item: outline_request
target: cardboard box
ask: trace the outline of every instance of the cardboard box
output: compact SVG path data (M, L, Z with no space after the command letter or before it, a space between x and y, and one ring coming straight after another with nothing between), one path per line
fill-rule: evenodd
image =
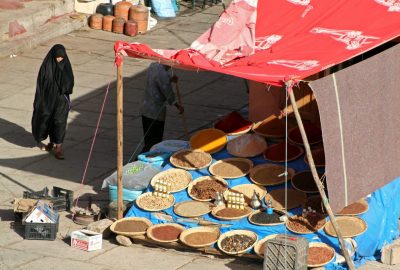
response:
M100 233L82 229L83 230L73 231L71 234L71 247L88 251L92 251L101 249L102 247L102 234Z
M30 211L29 211L24 219L25 224L26 223L56 223L58 220L59 215L56 211L51 208L48 204L41 200L40 199Z

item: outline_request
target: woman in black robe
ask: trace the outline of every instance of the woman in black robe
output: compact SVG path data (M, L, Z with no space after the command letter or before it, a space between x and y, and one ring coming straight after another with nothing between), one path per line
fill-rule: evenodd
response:
M49 151L54 150L55 157L58 159L64 159L62 148L62 144L64 140L68 115L70 108L70 99L69 95L72 94L74 83L74 77L71 65L63 45L57 44L52 47L45 58L41 66L38 74L36 90L34 102L34 109L32 119L32 133L39 147L43 150ZM46 146L41 142L49 136L50 141Z

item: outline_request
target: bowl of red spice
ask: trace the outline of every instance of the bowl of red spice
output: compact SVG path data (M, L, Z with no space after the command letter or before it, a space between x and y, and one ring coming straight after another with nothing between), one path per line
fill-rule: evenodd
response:
M238 112L234 111L224 117L220 119L214 124L214 128L221 130L227 134L228 135L232 135L232 136L246 133L252 129L253 124L252 122L247 120L241 115Z
M308 141L309 144L312 145L322 142L322 133L321 128L309 122L304 122L303 124L304 128ZM295 127L291 129L290 129L288 133L288 138L292 143L300 145L304 145L304 144L299 127Z
M307 261L308 263L308 267L312 268L317 267L321 267L329 263L333 260L335 256L335 252L333 248L328 245L324 243L318 242L310 242L309 245Z
M148 228L146 233L147 237L153 240L153 241L165 243L178 241L179 237L179 236L185 229L184 227L178 224L172 223L168 223L164 224L160 224L154 225Z
M286 150L285 141L282 141L282 142L272 145L266 149L263 153L264 158L272 162L279 162L292 161L300 157L304 152L304 150L300 147L293 145L289 143L287 145L287 157L286 154Z
M129 236L141 235L145 234L147 229L151 226L153 225L151 221L146 218L140 217L127 217L129 218L124 218L116 221L110 226L110 230L116 234L120 235Z

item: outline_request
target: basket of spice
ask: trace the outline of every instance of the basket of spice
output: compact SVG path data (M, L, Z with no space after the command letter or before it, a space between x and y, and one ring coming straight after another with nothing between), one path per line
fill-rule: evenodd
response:
M312 145L322 142L322 133L321 128L309 122L304 122L303 124L309 144ZM292 143L300 145L304 145L304 144L299 127L295 127L291 129L290 129L288 133L288 138Z
M258 256L263 257L264 257L265 247L266 242L271 239L275 238L278 234L271 234L273 235L269 235L258 241L257 242L254 247L254 251Z
M308 267L313 268L317 267L321 267L329 263L333 260L335 256L335 252L333 248L328 245L324 243L318 242L310 242L309 245L307 260Z
M155 175L150 182L152 187L154 187L157 181L164 181L169 184L171 184L171 187L170 192L175 193L173 192L178 192L185 189L189 184L192 180L192 177L190 173L185 170L181 169L172 168L161 172Z
M222 205L216 207L212 209L211 213L214 217L219 219L222 220L236 220L244 218L250 215L253 211L253 209L248 206L244 206L244 208L242 209L233 208L229 208L224 205Z
M293 187L298 190L307 193L317 193L318 191L317 185L316 185L311 171L303 171L296 173L292 178L291 182ZM325 184L325 178L322 178L323 174L318 174L319 179L323 179L321 181L324 186Z
M242 115L235 111L234 111L219 120L214 124L214 128L221 130L227 134L228 135L233 136L240 135L246 133L250 131L253 125L254 124L250 121L246 120Z
M347 216L353 216L362 214L368 211L369 207L369 206L365 199L364 198L351 204L345 207L340 211L336 214L338 215Z
M219 177L213 176L204 176L198 178L189 184L187 191L190 197L195 200L200 201L210 201L215 198L218 192L225 192L228 188L228 183L223 179Z
M254 157L263 153L266 148L267 150L267 143L264 137L260 136L256 134L244 134L232 140L227 143L227 152L233 156L246 158L249 157Z
M366 231L367 229L367 225L364 220L358 217L354 216L339 216L335 218L343 237L346 238L354 237L360 235ZM324 229L327 234L333 236L333 237L337 237L336 231L335 231L331 222L330 220L326 225Z
M248 217L249 222L255 225L264 226L273 226L283 224L285 223L285 220L280 218L286 215L283 211L275 210L270 214L267 211L263 210L258 210L254 212Z
M149 227L153 225L151 221L146 218L140 217L127 217L129 218L124 218L116 221L110 226L110 230L116 234L121 235L127 236L144 235Z
M286 130L285 125L285 120L276 118L275 119L269 120L265 120L257 123L253 125L253 130L255 133L270 139L276 139L283 138L285 135Z
M220 232L218 227L210 226L202 226L193 228L186 230L181 233L179 238L181 242L188 246L195 248L200 248L210 246L217 242L218 239L220 235Z
M280 162L291 161L295 160L301 156L304 152L302 148L298 146L293 145L289 143L286 144L284 140L267 148L263 153L264 158L269 161L274 162ZM287 145L287 150L286 148L285 144Z
M225 133L218 129L211 128L207 129L204 129L197 132L190 138L190 145L191 149L201 150L207 153L208 153L212 154L217 152L224 148L227 142L227 137Z
M165 224L160 224L154 225L148 228L146 233L147 237L153 240L153 241L165 243L178 241L180 233L186 229L184 227L178 224L172 223L167 223Z
M226 159L220 160L211 165L209 168L210 173L213 175L221 177L225 179L232 179L241 177L247 175L253 166L253 162L251 160L244 158L228 158Z
M210 213L214 205L212 203L208 202L196 201L191 200L187 201L184 201L179 203L174 206L174 213L180 216L190 218L197 217Z
M159 211L167 209L171 207L175 202L175 198L174 196L170 194L165 197L157 196L155 196L152 192L148 192L139 196L136 200L136 205L140 208L147 211Z
M296 215L288 218L286 222L286 226L289 231L299 234L310 234L315 232L323 228L326 224L326 220L325 215L316 212L302 211L304 212L300 215Z
M252 248L256 243L258 239L257 234L251 231L247 230L233 230L225 233L220 236L217 243L220 250L226 254L235 255L241 254L246 252Z
M288 174L287 179L284 174L286 170L284 166L273 164L259 164L250 170L250 180L254 183L258 185L269 186L279 185L285 183L286 181L290 181L295 172L294 169L290 168L287 169Z
M170 158L170 160L171 164L178 168L180 168L188 170L195 170L202 169L207 167L211 164L212 160L212 159L211 155L203 151L199 150L182 150L175 152Z

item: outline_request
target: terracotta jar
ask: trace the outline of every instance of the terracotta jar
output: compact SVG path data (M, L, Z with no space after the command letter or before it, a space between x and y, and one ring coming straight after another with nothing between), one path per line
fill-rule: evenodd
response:
M127 21L129 17L129 10L132 5L132 3L124 1L122 1L115 4L114 12L114 16L116 17L120 17L124 19Z
M89 18L89 27L93 29L100 30L102 29L102 25L103 15L101 14L96 14L98 13L91 15Z
M143 5L134 5L130 7L129 14L129 20L140 21L148 20L148 17L149 11L147 7Z
M136 22L132 20L128 20L125 24L124 30L124 34L130 36L136 36L138 32L138 27Z
M136 22L138 26L138 33L145 33L147 30L148 25L148 21L147 20L144 20L140 21L136 21Z
M124 32L124 28L125 20L122 18L118 17L114 19L112 25L112 32L122 34Z
M115 17L111 15L108 15L103 17L103 24L102 28L104 31L108 31L111 32L112 30L112 23L115 18Z

